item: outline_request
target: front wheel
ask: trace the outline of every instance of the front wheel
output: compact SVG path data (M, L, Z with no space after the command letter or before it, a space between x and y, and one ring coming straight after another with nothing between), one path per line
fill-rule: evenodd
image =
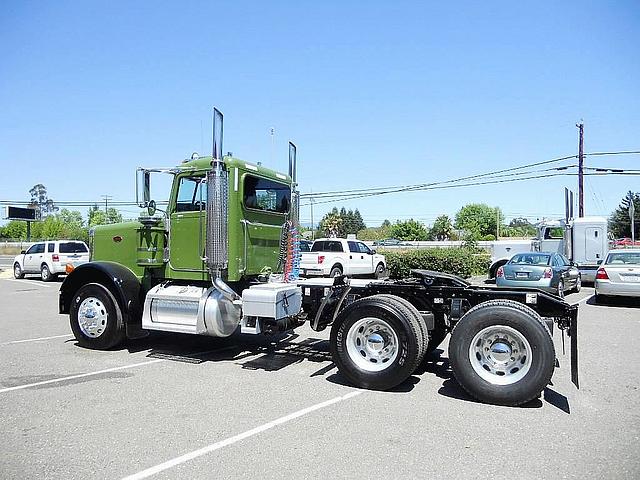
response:
M468 311L456 325L452 333L449 346L449 356L453 372L460 385L471 395L481 401L500 405L517 406L536 398L550 381L555 364L555 350L550 333L540 316L530 308L515 301L503 300L494 300L480 304Z
M410 376L422 360L425 339L419 321L419 313L415 309L385 295L376 295L357 300L340 312L331 329L330 342L332 358L341 373L356 387L378 390L387 390L400 384Z
M113 294L103 285L96 283L91 283L81 287L73 297L70 310L70 325L76 339L81 346L101 350L112 348L122 342L125 336L121 310Z
M24 273L22 269L19 264L19 263L16 262L14 265L14 276L16 279L20 279L24 278Z
M381 263L379 263L376 267L375 271L374 272L374 278L379 279L383 278L385 274L385 268L383 264Z

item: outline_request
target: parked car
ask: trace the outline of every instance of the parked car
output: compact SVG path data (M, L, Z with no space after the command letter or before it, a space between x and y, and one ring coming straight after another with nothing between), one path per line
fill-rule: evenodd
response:
M387 238L389 239L385 239L372 242L374 246L405 246L409 244L405 243L398 239L392 238Z
M636 240L635 242L630 238L619 238L614 241L614 246L617 247L631 247L640 246L640 240Z
M640 297L640 248L629 249L610 250L596 274L595 289L596 301L601 301L608 296L629 296Z
M14 258L14 277L18 279L23 278L25 274L40 274L42 281L49 281L57 277L58 274L67 273L67 265L69 264L74 268L82 263L88 262L90 256L88 247L84 242L75 240L60 240L34 243L30 248Z
M383 277L386 272L386 260L384 256L371 249L361 241L336 238L315 239L310 252L303 252L300 267L302 276L325 276L334 277L339 275L358 276L373 276L377 278Z
M579 292L581 288L581 277L577 267L562 254L550 252L527 252L515 254L505 265L498 268L496 275L496 285L500 287L529 287L541 289L563 297L565 292L572 291Z

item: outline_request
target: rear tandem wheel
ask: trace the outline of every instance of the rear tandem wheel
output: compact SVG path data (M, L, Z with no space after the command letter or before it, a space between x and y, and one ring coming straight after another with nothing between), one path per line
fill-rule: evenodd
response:
M480 401L501 405L517 406L527 402L538 396L550 381L555 365L555 349L549 330L541 317L529 307L514 301L506 300L494 300L482 303L469 310L460 320L453 329L449 345L449 358L455 378L468 393Z

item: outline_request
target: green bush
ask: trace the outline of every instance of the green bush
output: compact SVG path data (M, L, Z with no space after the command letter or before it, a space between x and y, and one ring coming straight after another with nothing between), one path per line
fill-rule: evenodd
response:
M388 270L391 278L402 278L410 276L410 269L422 269L438 271L453 274L465 278L475 275L486 275L490 262L490 256L482 250L470 248L429 248L414 250L387 250L382 252L386 258Z

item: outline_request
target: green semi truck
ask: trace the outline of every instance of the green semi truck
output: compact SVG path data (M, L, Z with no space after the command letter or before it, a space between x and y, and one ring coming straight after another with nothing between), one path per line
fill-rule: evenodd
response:
M569 305L560 298L542 291L472 286L459 277L426 270L413 271L410 278L398 280L331 278L301 279L296 276L300 254L297 236L299 197L296 180L296 146L289 144L289 171L287 175L222 153L222 114L214 108L212 156L200 157L195 154L174 168L138 168L136 175L136 195L139 205L147 210L135 221L95 227L90 234L91 261L77 267L67 277L60 288L59 313L69 315L72 330L80 346L97 349L112 349L126 341L160 331L226 337L233 334L268 335L296 328L306 323L316 332L331 326L330 343L332 358L342 375L357 387L387 390L405 381L450 333L449 359L455 377L466 391L481 401L516 406L537 397L550 380L557 363L552 335L555 325L571 337L571 376L577 387L577 306ZM171 175L172 185L168 200L156 203L150 192L153 176Z

